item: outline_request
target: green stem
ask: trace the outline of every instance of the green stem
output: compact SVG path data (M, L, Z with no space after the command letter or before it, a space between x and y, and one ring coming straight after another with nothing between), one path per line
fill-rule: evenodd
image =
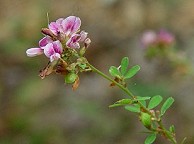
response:
M126 88L122 86L122 85L111 78L97 69L92 65L91 64L87 62L87 64L92 70L100 75L106 79L110 81L116 85L120 88L132 98L136 98L135 97L132 93L133 92L131 92Z
M111 78L102 72L100 71L88 62L87 63L87 64L92 70L100 75L106 79L112 82L120 88L129 96L134 100L136 99L136 98L131 91L128 91L130 90L126 88L122 85ZM150 109L148 109L138 101L139 102L137 102L144 111L150 114L151 114L149 110Z
M122 85L111 78L96 68L88 62L85 63L90 67L93 72L95 72L100 75L106 79L110 81L116 85L122 90L129 96L134 100L136 99L135 95L133 95L133 94L130 90L126 88ZM167 138L168 139L174 144L177 144L175 137L170 133L169 135L169 133L163 125L161 121L162 120L158 121L157 122L160 128L161 129L157 131L165 135ZM137 103L139 104L143 111L147 112L148 113L153 117L156 119L157 119L157 117L151 113L149 109L148 109L143 105L142 104L142 103L138 101ZM155 129L154 130L155 132Z
M173 134L168 132L170 131L166 130L166 129L163 125L161 121L161 120L157 122L161 129L162 129L162 132L173 144L177 144L175 137L172 135Z

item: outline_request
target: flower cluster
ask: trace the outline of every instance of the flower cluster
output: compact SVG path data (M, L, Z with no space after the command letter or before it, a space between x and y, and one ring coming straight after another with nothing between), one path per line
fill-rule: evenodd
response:
M68 48L80 48L80 42L84 42L86 47L88 47L90 40L87 36L88 33L84 32L86 31L82 31L78 34L77 32L79 31L81 25L81 21L80 18L74 16L70 16L65 19L61 18L57 20L55 21L57 22L51 22L48 27L48 29L43 29L42 31L45 36L39 42L39 47L37 48L31 48L26 51L27 55L30 57L32 57L43 54L44 53L49 59L50 57L50 62L51 62L60 58L63 51L63 45L62 45L65 41L67 49Z
M167 47L171 45L175 42L175 38L174 38L173 34L172 34L169 32L163 29L161 30L157 33L156 32L151 30L144 32L141 38L141 42L144 48L157 47L157 46L162 47Z
M173 47L175 43L175 39L174 35L166 30L163 29L158 32L157 32L150 30L143 33L140 41L142 46L146 51L145 56L150 59L156 57L156 56L163 57L168 57L170 51L173 51Z
M73 73L73 80L70 82L75 82L78 76L77 75L78 72L86 71L87 68L82 66L84 65L83 58L84 60L83 55L88 47L90 45L91 41L88 37L88 33L84 31L80 31L81 21L79 17L74 16L70 16L66 18L60 18L54 22L51 22L48 26L48 28L44 28L43 27L42 32L44 36L39 42L39 47L29 48L26 52L27 56L32 57L43 54L48 58L49 58L49 64L40 72L40 76L42 79L46 76L50 74L54 71L54 72L62 74L66 76L72 74L67 78L67 84L70 77L71 80Z

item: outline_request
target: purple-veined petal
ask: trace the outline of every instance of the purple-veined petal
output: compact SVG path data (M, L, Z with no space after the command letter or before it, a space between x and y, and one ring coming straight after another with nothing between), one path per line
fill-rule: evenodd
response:
M71 35L77 32L79 29L81 25L81 21L79 17L74 16L70 16L68 17L65 19L64 19L62 23L63 31L67 36Z
M87 37L88 33L84 31L81 31L80 36L80 42L86 41L85 40Z
M68 47L78 49L80 48L80 44L77 42L73 43L70 43L68 46Z
M48 27L49 27L49 28L52 32L54 35L58 35L60 27L59 29L60 25L59 25L55 22L51 22Z
M49 27L49 28L53 33L53 34L57 36L59 33L63 33L62 21L63 23L64 19L62 18L58 18L60 19L56 20L56 22L51 22L48 27Z
M39 46L40 48L44 47L49 43L53 42L52 41L50 37L47 36L43 38L39 41Z
M70 39L66 42L67 47L72 48L80 48L79 42L80 38L80 34L76 34L72 35Z
M50 62L54 62L52 61L57 60L61 57L59 53L54 53L54 54L50 56Z
M61 43L59 42L61 41L56 40L58 41L55 41L46 45L44 48L44 53L49 59L50 57L50 60L51 62L60 58L62 56L60 56L63 51L63 48Z
M43 50L40 48L30 48L29 50L28 48L26 52L27 56L32 57L43 54Z
M44 53L49 59L51 55L55 54L54 47L53 49L53 45L54 44L51 43L47 44L44 48Z
M55 52L61 54L63 52L63 48L61 43L58 39L57 41L54 41L53 44L53 48Z

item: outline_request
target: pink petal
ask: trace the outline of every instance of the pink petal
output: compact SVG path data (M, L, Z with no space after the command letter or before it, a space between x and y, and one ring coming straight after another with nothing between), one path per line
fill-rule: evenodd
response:
M81 31L80 36L80 42L83 42L87 37L88 33L84 31Z
M69 43L69 45L66 45L70 48L78 48L76 49L80 48L80 46L78 42L74 43Z
M163 29L159 31L158 36L158 42L169 44L174 42L174 35L173 35L169 32Z
M50 62L54 62L52 61L57 60L61 57L59 53L54 53L54 54L50 56Z
M55 22L51 22L48 27L52 32L54 35L58 35L60 27L60 25L59 25Z
M79 29L81 25L81 21L79 17L74 16L71 16L67 17L67 18L63 20L62 25L64 33L68 36L73 34L77 32Z
M53 44L53 48L55 52L55 53L59 53L60 54L63 52L63 48L61 43L58 39L57 41L54 41Z
M72 48L80 48L79 42L80 38L80 35L79 34L75 34L73 35L72 35L70 39L66 42L67 47Z
M151 31L148 31L144 32L141 39L141 44L142 42L143 47L146 47L155 43L157 39L157 36L155 32L150 30Z
M39 42L39 45L41 48L47 45L47 44L52 42L51 38L46 36L47 37L42 38Z
M26 51L27 56L32 57L39 55L41 55L43 52L44 51L40 48L31 48Z
M63 20L65 19L62 18L60 18L56 20L56 23L59 25L61 25Z
M47 44L44 48L44 54L49 58L51 58L49 57L55 53L53 46L53 45L54 44L51 43Z

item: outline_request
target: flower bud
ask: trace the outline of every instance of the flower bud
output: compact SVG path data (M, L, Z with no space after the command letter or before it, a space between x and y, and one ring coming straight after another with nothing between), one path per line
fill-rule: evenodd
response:
M149 129L151 126L151 115L147 114L148 113L141 112L140 117L140 119L145 127Z
M70 84L75 82L78 76L77 74L73 73L68 73L65 77L65 83Z
M86 38L84 42L85 49L86 48L88 48L91 42L91 39L90 38Z
M50 36L52 38L56 37L55 36L50 29L46 28L42 28L41 32L46 35Z

